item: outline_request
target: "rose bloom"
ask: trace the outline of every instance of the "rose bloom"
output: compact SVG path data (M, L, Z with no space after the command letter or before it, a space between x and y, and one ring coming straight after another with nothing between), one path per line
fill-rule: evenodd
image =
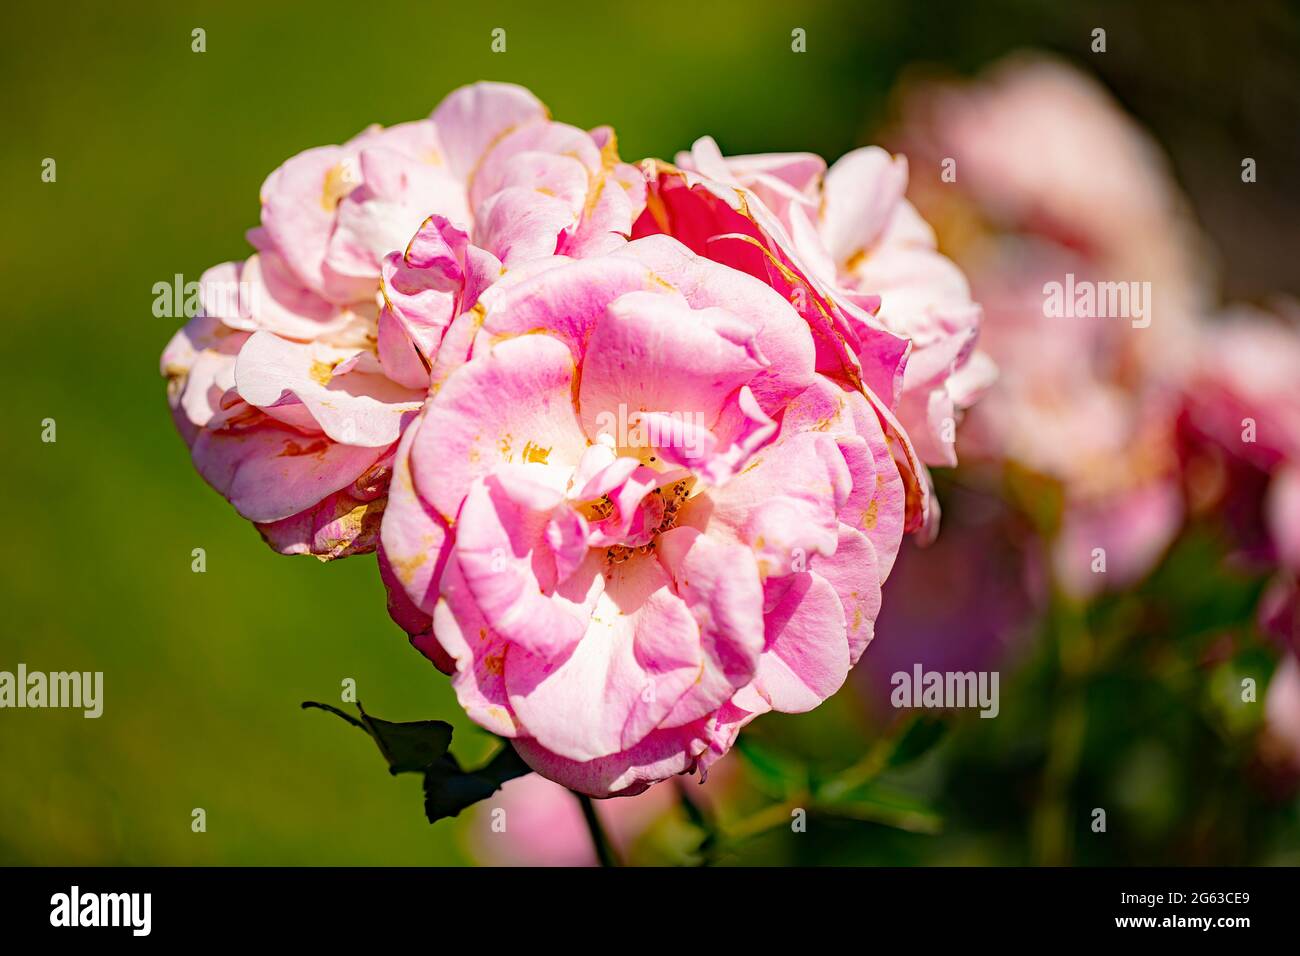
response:
M313 553L323 559L374 550L397 440L423 404L445 330L502 272L558 252L572 257L606 252L623 243L644 195L637 171L619 162L610 130L587 132L550 120L545 107L524 88L483 82L451 93L427 119L387 128L371 127L341 146L318 147L294 156L269 176L261 189L261 225L248 233L256 252L245 261L215 266L202 277L202 312L174 336L161 357L174 417L198 470L280 553Z
M502 277L446 334L470 342L463 361L434 370L433 396L399 443L380 553L393 615L427 656L450 676L461 704L477 723L509 739L532 768L566 786L595 796L632 795L673 774L706 770L730 748L742 726L765 711L810 711L838 689L872 637L882 582L892 566L905 527L922 527L929 492L905 433L863 378L843 340L835 347L768 281L697 255L672 236L651 234L604 258L542 260Z
M1208 268L1202 242L1158 146L1122 111L1100 84L1060 61L1019 55L996 65L972 83L926 81L904 88L896 129L887 137L913 159L912 199L938 230L942 246L966 272L986 315L980 344L998 364L1002 376L963 425L964 461L1008 463L1059 482L1065 504L1053 556L1058 583L1069 593L1085 598L1104 586L1121 587L1143 576L1164 551L1183 520L1173 424L1198 322L1209 307ZM1150 282L1149 327L1134 327L1131 317L1046 317L1047 282L1065 283L1068 273L1081 282ZM1106 550L1106 574L1092 573L1095 548Z
M1188 500L1194 512L1219 519L1239 557L1261 569L1274 571L1274 578L1260 606L1261 625L1294 653L1300 654L1300 490L1300 309L1292 302L1280 302L1276 315L1243 307L1229 310L1225 317L1204 327L1198 339L1198 357L1188 384L1179 420L1179 435Z
M677 166L703 175L723 186L743 187L771 211L780 229L768 221L755 223L788 266L794 266L867 335L874 325L909 343L906 364L892 390L898 414L926 464L955 466L955 426L958 418L995 379L995 368L987 356L976 351L982 314L960 269L936 250L935 233L904 197L908 181L907 161L876 146L854 150L828 168L819 155L800 153L724 157L713 140L705 136L677 158ZM670 172L658 180L663 188L672 189ZM743 216L751 198L740 193L747 200L738 208Z
M651 160L643 164L648 178L647 207L635 224L633 237L670 234L697 254L757 278L787 299L808 325L815 341L817 371L844 381L865 394L882 419L909 493L909 532L921 526L927 539L937 530L938 508L932 497L926 463L955 464L952 444L959 411L971 403L993 378L993 367L973 352L980 320L980 308L970 302L962 274L925 243L923 223L900 197L907 167L875 148L846 155L827 175L824 194L816 199L820 158L796 153L722 160L711 140L704 139L679 161L713 171L712 175ZM785 176L820 209L815 227L801 206L768 182ZM887 289L883 294L865 291L861 263L877 253L888 265L870 275L871 286ZM837 272L834 249L853 248ZM751 165L766 169L765 178L746 174Z

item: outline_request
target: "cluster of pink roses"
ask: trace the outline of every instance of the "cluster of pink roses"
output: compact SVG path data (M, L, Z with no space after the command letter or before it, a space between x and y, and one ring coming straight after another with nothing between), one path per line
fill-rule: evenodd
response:
M1054 482L1062 500L1050 564L1060 590L1077 599L1131 586L1150 572L1188 520L1213 520L1225 525L1235 553L1273 578L1258 609L1262 629L1277 638L1284 652L1267 694L1267 730L1283 759L1300 773L1300 339L1300 309L1283 299L1272 311L1217 304L1207 240L1202 236L1157 144L1094 79L1063 62L1039 55L1016 55L992 67L974 82L929 81L905 90L896 129L884 138L930 168L952 162L955 178L928 177L913 184L912 195L925 216L941 224L944 245L968 276L985 313L980 344L1000 366L999 381L963 424L963 462L1002 469L1009 465ZM1152 288L1148 326L1137 328L1116 317L1051 317L1044 313L1044 285L1069 273L1081 282L1142 279ZM1007 602L984 589L972 603L1006 632L994 611ZM958 533L946 543L987 552L989 539ZM909 656L917 653L918 630L896 622L892 634L907 638ZM921 576L927 578L944 558L931 554ZM1106 556L1105 574L1095 573L1098 549ZM901 585L913 575L904 561Z
M1062 495L1061 522L1051 557L1055 577L1064 591L1080 598L1132 584L1146 574L1178 531L1183 518L1173 427L1200 317L1210 302L1203 243L1158 146L1115 102L1098 82L1063 62L1035 55L1003 60L973 83L930 82L908 90L902 101L902 120L890 140L926 165L953 164L953 182L930 176L912 191L925 215L943 223L944 243L966 272L986 313L981 342L1002 371L997 387L962 428L966 462L1009 462L1057 482ZM1151 291L1142 328L1135 328L1128 317L1046 314L1045 287L1068 277L1080 285L1143 280ZM1094 573L1097 547L1107 554L1106 574Z
M1267 691L1261 753L1264 766L1293 788L1300 779L1300 336L1300 308L1282 300L1274 313L1238 306L1202 333L1202 343L1191 371L1176 428L1189 509L1199 516L1219 520L1240 562L1271 575L1257 610L1261 630L1275 640L1282 654Z
M878 149L855 150L828 170L816 155L726 157L706 138L674 164L621 162L610 129L585 131L553 121L535 97L517 86L482 83L453 92L427 120L364 132L344 145L307 150L266 179L252 257L204 274L204 312L176 335L162 356L175 418L199 471L278 551L330 558L377 550L392 616L451 681L465 711L552 780L596 796L636 793L673 774L708 770L750 719L766 711L807 712L836 691L871 639L885 581L904 533L936 527L927 464L952 464L955 420L992 379L992 364L975 350L980 314L959 271L935 250L934 234L905 199L906 163ZM255 294L229 296L232 283Z

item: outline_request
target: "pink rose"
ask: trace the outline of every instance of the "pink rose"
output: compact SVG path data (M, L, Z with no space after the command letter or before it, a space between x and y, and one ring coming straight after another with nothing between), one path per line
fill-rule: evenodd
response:
M202 276L203 311L172 338L161 359L175 419L200 473L282 553L311 553L326 559L374 549L397 440L423 404L441 344L452 319L473 307L480 293L505 270L558 252L576 257L609 252L625 242L644 195L637 170L619 162L610 130L587 132L550 120L544 106L525 90L508 84L481 83L452 92L427 120L366 130L345 144L311 149L285 162L262 185L262 224L248 235L257 252L245 262L219 265Z
M470 847L477 862L490 866L598 866L598 858L578 801L572 793L540 775L530 774L506 782L499 793L476 809L470 834ZM635 842L652 823L675 808L675 796L671 789L655 788L631 799L599 802L594 808L615 852L626 862ZM495 813L503 813L504 828L495 826Z
M1277 316L1245 306L1231 309L1217 321L1206 325L1195 339L1197 351L1185 392L1184 422L1202 440L1268 474L1300 459L1300 392L1296 385L1300 370L1300 306L1279 302Z
M1079 598L1137 581L1155 564L1183 522L1174 431L1179 395L1196 328L1208 302L1208 268L1198 233L1159 148L1096 81L1061 61L1037 56L1015 56L995 65L974 81L924 82L905 89L897 128L886 137L913 160L910 197L927 220L941 225L941 242L965 273L985 313L980 343L1001 369L1000 378L963 424L964 461L1014 465L1057 482L1064 505L1052 561L1063 590ZM1141 315L1103 316L1047 314L1048 284L1065 284L1068 276L1082 288L1101 283L1146 283ZM1098 549L1105 551L1106 573L1094 573Z
M507 274L450 326L458 357L435 370L433 396L399 443L379 556L393 615L424 653L447 673L470 718L512 742L530 766L563 785L596 796L634 794L673 774L706 769L729 749L742 725L767 710L810 711L838 689L872 637L881 591L904 532L908 487L893 454L907 436L838 360L819 368L817 330L768 282L699 256L671 237L651 235L599 259L544 259Z
M475 807L468 831L468 846L477 864L489 866L598 866L598 858L578 801L570 791L535 773L506 781L499 793ZM673 855L688 852L682 841L681 815L680 798L688 799L706 813L716 816L720 805L743 782L724 763L710 773L707 785L688 787L680 795L670 787L654 787L634 797L596 802L593 808L614 852L623 865L664 864L672 861Z
M1292 302L1280 301L1277 316L1239 306L1219 321L1205 326L1198 338L1198 355L1187 385L1179 426L1188 501L1198 512L1214 512L1226 527L1239 554L1276 574L1259 608L1263 628L1300 654L1300 390L1300 339L1296 334L1300 311Z
M955 466L955 425L960 416L992 382L996 373L992 361L975 349L982 311L972 300L967 280L953 263L937 251L934 231L904 197L908 179L907 160L877 147L860 148L844 156L827 170L824 160L814 154L773 154L724 158L713 139L705 136L676 158L678 166L750 192L770 210L782 226L790 247L836 303L847 310L856 305L874 316L885 329L911 342L898 396L897 412L926 464Z
M881 420L906 491L905 531L924 528L927 538L937 531L938 509L931 493L931 480L910 435L895 413L903 393L911 341L906 335L887 329L877 316L881 298L870 294L847 295L820 277L820 272L805 261L781 222L754 192L652 160L644 164L649 178L646 209L634 226L633 237L670 235L696 254L759 280L782 296L805 322L813 339L815 371L842 383L864 397Z

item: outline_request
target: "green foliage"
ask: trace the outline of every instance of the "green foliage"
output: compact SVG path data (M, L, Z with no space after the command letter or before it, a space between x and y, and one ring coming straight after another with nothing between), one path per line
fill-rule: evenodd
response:
M504 742L501 750L485 765L477 770L464 771L454 756L448 753L426 769L424 778L425 814L430 822L458 814L464 809L496 792L507 781L532 771L508 742Z
M334 714L371 737L386 760L391 774L409 772L423 774L425 816L430 823L458 815L461 811L494 793L507 781L531 771L508 742L503 741L501 749L482 767L467 772L449 751L453 733L452 725L442 721L430 720L396 723L372 717L357 701L358 719L329 704L309 701L301 705L304 709L315 708Z

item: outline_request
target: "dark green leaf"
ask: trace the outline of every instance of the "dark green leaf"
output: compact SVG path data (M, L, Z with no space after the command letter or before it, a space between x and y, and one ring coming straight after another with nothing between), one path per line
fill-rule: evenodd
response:
M948 729L948 724L943 718L921 715L913 720L902 733L888 759L887 766L892 768L901 766L920 758L932 749L945 735Z
M507 741L502 749L483 767L474 771L464 771L452 754L445 754L424 772L425 813L431 823L444 818L458 815L461 810L492 795L507 781L531 772L531 768L520 758L512 746Z
M483 768L467 772L449 751L453 730L451 725L435 719L400 723L383 720L369 715L358 701L360 720L331 705L309 701L301 705L304 709L315 708L332 713L363 731L373 739L388 763L390 773L419 772L424 774L425 812L430 822L457 815L462 810L496 792L504 782L532 771L507 742Z
M390 773L423 772L446 753L451 742L453 729L449 723L435 720L426 720L402 723L392 722L373 717L365 712L361 704L357 703L360 719L354 718L338 708L318 702L309 701L302 704L303 708L318 708L334 714L367 733L375 742L388 763Z
M413 772L423 772L446 754L452 738L453 729L450 724L435 720L427 720L404 723L394 723L369 716L363 712L363 718L388 762L390 773Z

